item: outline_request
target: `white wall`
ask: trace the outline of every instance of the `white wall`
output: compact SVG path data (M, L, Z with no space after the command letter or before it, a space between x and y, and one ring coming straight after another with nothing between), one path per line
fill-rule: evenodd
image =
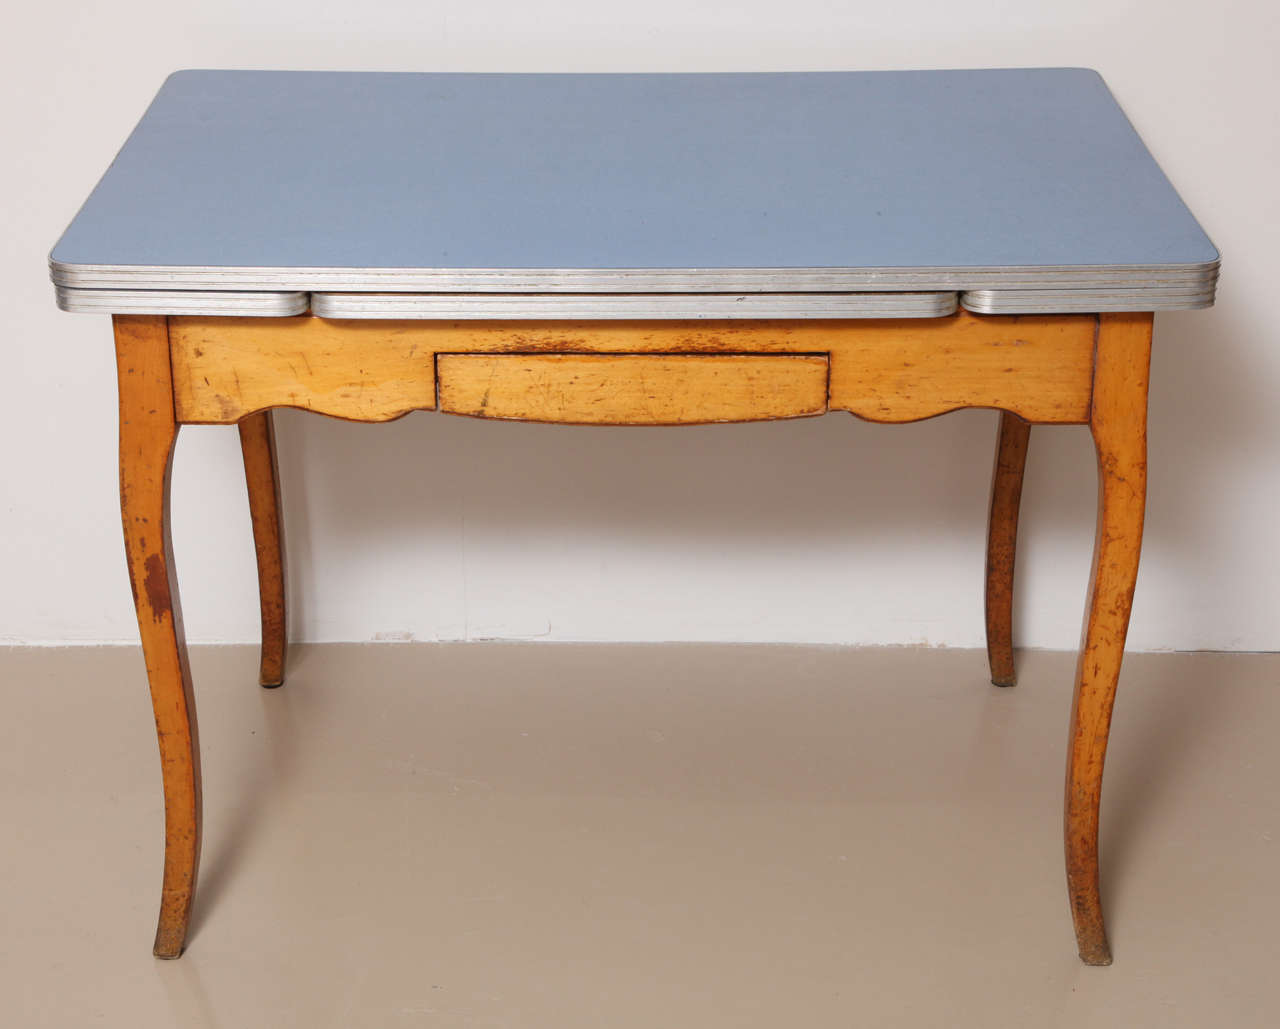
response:
M107 319L56 312L44 257L169 70L186 67L440 70L772 70L1074 65L1097 67L1224 255L1220 302L1214 311L1159 315L1153 377L1148 532L1130 642L1137 648L1280 649L1280 350L1275 318L1280 271L1279 20L1272 0L1090 0L1038 5L1022 0L907 0L875 4L833 0L607 3L596 0L227 0L201 5L145 0L19 6L7 15L0 72L5 159L0 161L3 376L0 501L0 640L51 641L136 640L116 507L114 372ZM387 426L355 426L288 411L279 417L295 638L356 641L381 636L655 640L692 639L980 645L984 519L995 415L970 411L907 427L868 425L843 414L793 423L677 429L601 429L509 425L418 414ZM190 639L252 641L257 631L251 539L234 429L184 429L175 478L176 547ZM1094 468L1086 431L1036 429L1024 504L1018 636L1028 646L1075 646L1093 533Z

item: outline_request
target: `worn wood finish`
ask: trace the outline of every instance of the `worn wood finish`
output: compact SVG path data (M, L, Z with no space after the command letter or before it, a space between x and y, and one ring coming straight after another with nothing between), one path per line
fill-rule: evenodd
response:
M177 958L183 949L196 880L201 838L201 790L197 725L171 548L169 510L170 476L176 431L166 318L154 316L115 316L114 321L118 369L121 510L127 558L157 728L165 801L165 850L161 904L154 949L156 957Z
M283 684L287 645L286 596L286 577L275 436L271 411L264 411L247 417L238 423L255 545L260 599L261 625L260 685L273 689Z
M303 318L170 318L176 408L180 422L232 424L253 413L273 407L293 407L365 422L389 421L415 409L432 409L435 401L434 355L418 341L389 327L370 347L370 336L356 331L316 331L310 326L322 324L319 319Z
M788 418L820 414L826 410L828 361L825 356L773 355L508 355L443 354L438 357L439 407L444 412L491 418L582 424L641 425L672 425Z
M1095 324L1094 316L1048 316L988 317L966 314L947 318L865 323L866 330L850 332L843 346L831 348L831 410L847 410L865 419L881 422L909 422L968 407L999 408L1036 423L1084 423L1088 417Z
M1016 683L1012 646L1013 589L1018 519L1030 428L1027 422L1008 412L1002 411L992 481L986 559L985 608L986 635L991 681L995 686L1010 687Z
M1098 833L1102 775L1112 713L1134 593L1143 530L1146 488L1146 424L1152 320L1151 314L1105 314L1100 317L1090 427L1095 442L1099 472L1098 518L1093 562L1071 715L1065 797L1065 845L1068 887L1080 956L1086 964L1103 965L1112 962L1100 901L1098 862Z
M830 354L830 410L843 410L874 421L912 421L964 407L997 407L1041 423L1084 423L1088 417L1095 317L1091 315L990 317L961 312L944 318L918 320L549 322L328 321L310 316L276 319L175 317L170 320L177 409L180 421L228 424L268 407L291 406L360 421L381 421L435 405L434 363L436 354L560 353L639 354Z

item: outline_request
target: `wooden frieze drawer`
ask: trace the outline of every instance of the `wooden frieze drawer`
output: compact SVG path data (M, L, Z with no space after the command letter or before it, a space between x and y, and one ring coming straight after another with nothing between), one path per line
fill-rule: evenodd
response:
M827 410L828 362L827 355L787 354L675 355L595 354L438 354L437 359L438 402L440 411L488 418L585 424L664 425L763 420L818 415Z

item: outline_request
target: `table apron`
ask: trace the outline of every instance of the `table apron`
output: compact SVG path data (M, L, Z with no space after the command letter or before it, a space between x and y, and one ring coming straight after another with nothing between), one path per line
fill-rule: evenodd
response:
M1038 423L1082 424L1089 420L1097 320L1094 315L984 316L960 312L947 317L921 320L824 320L619 322L333 321L310 316L291 318L169 317L168 322L176 418L181 423L230 424L264 408L293 407L366 423L386 421L417 409L528 421L628 425L767 420L845 411L875 422L907 422L966 407L999 408Z

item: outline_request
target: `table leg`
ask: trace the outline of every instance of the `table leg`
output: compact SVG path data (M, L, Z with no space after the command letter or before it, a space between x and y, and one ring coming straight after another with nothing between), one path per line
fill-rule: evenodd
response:
M245 417L238 425L245 470L257 562L261 618L260 685L274 689L283 684L287 643L285 570L275 437L271 412L263 411Z
M1102 774L1113 706L1133 598L1143 529L1146 486L1146 421L1152 318L1150 314L1100 315L1090 425L1096 448L1099 471L1099 503L1094 555L1071 717L1065 795L1065 845L1068 887L1080 956L1087 965L1106 965L1112 961L1100 901L1098 863L1098 832Z
M165 850L162 897L153 954L163 958L178 958L184 945L197 874L201 832L201 792L197 725L171 549L169 514L170 470L177 435L166 318L155 316L116 316L114 320L120 395L120 494L126 552L157 727L165 801Z
M1017 529L1024 472L1031 425L1016 415L1006 411L1001 413L996 455L992 481L986 561L985 606L986 635L991 681L995 686L1010 687L1016 684L1012 647L1012 609Z

